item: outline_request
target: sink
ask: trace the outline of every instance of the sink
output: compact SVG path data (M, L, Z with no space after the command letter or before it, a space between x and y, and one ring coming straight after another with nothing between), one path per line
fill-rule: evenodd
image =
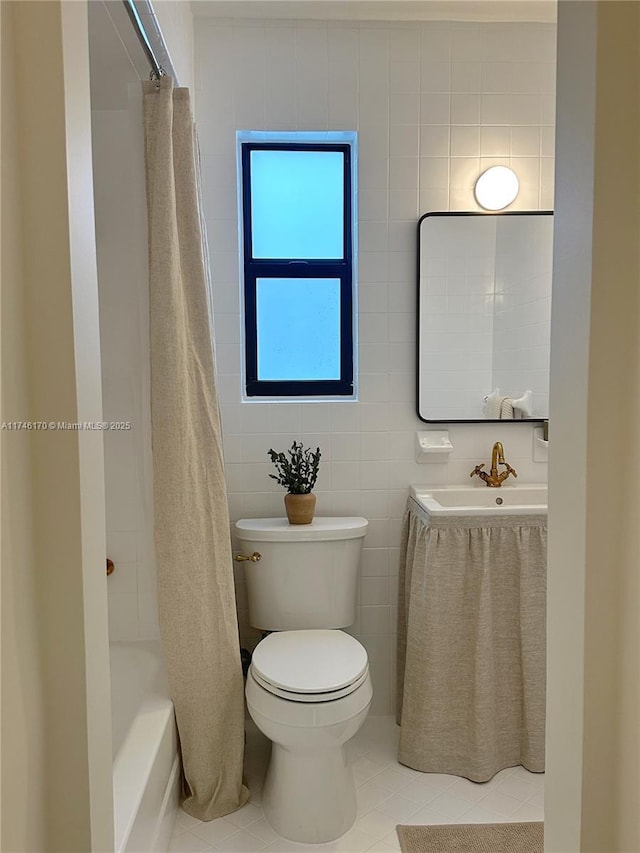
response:
M499 488L492 488L484 486L445 486L431 487L419 485L410 486L411 497L433 517L476 516L531 515L547 514L547 485L539 485L506 485Z

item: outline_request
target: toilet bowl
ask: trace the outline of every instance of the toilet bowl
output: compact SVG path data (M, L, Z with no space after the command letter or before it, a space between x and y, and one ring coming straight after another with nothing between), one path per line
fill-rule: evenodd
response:
M256 647L247 678L246 695L249 712L256 725L272 742L272 752L264 784L262 802L265 816L272 827L285 838L306 843L320 843L336 839L353 825L357 811L355 789L351 770L344 751L345 744L355 735L366 718L373 696L366 651L356 639L338 629L288 631L270 634Z
M282 836L298 842L319 843L336 839L352 826L356 817L355 785L344 747L364 723L371 703L372 689L366 650L355 638L340 630L355 622L360 555L368 524L366 519L316 517L310 525L290 525L286 519L240 519L234 526L247 586L250 625L269 633L255 648L247 675L246 694L248 710L256 725L273 743L263 791L263 811L268 822Z

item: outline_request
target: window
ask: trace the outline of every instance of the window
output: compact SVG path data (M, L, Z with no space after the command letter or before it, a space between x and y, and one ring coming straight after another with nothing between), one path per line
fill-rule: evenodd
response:
M354 395L353 260L353 152L355 133L323 133L321 142L317 135L296 133L272 135L257 133L239 133L242 192L243 265L244 277L244 345L245 389L247 397L310 397Z

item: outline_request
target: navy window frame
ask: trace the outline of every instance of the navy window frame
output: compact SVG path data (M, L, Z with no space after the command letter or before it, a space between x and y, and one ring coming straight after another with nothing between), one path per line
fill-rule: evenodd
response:
M245 388L247 397L291 397L354 396L353 311L353 242L352 201L352 147L349 143L297 142L274 141L270 142L241 142L242 213L243 233L245 364ZM344 156L343 201L343 257L339 259L293 258L262 259L253 257L252 245L251 198L251 152L255 150L342 152ZM331 278L340 280L340 375L339 379L313 380L262 380L258 378L257 337L257 278Z

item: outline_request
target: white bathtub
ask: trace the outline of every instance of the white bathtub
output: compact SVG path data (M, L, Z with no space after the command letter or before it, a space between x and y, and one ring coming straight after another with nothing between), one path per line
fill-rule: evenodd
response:
M178 809L180 774L174 711L169 694L159 641L136 641L111 643L111 675L115 852L120 853L159 853L167 850Z

